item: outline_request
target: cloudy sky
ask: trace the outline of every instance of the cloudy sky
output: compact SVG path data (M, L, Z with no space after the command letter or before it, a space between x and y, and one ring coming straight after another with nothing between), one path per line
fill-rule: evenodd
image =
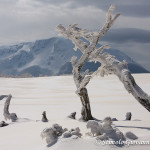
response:
M0 45L6 45L18 42L31 41L39 39L43 39L52 37L58 35L54 28L60 23L65 26L76 23L81 27L93 30L99 29L104 24L105 20L106 13L110 5L113 4L117 7L115 12L121 12L121 16L117 20L111 29L108 33L103 39L102 43L110 44L112 48L117 48L131 57L136 61L150 71L150 0L0 0Z

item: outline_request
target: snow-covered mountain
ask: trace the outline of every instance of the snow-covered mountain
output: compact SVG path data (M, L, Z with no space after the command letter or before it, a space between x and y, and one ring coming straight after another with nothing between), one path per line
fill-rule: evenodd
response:
M32 74L33 76L37 76L40 74L46 75L50 75L57 74L57 73L61 67L63 65L68 61L70 61L70 58L74 55L79 56L79 52L77 52L77 53L73 51L73 44L68 40L61 38L54 38L56 37L44 40L39 40L34 42L22 43L16 45L10 46L4 46L0 47L0 72L4 74L15 75L19 75L23 74L28 73Z
M70 40L62 38L54 37L53 38L42 40L38 40L34 42L29 42L8 46L1 46L0 49L0 72L1 74L12 75L21 75L26 73L30 73L34 76L39 76L40 74L45 75L58 75L71 73L72 69L70 62L70 60L72 56L76 56L79 58L81 55L80 51L74 51L73 48L74 46ZM125 54L118 50L112 49L108 51L117 57L117 59L121 60L121 62L124 58L129 64L129 68L131 72L142 73L148 72L148 71L138 64ZM90 71L94 71L101 64L87 63L83 69L90 68Z

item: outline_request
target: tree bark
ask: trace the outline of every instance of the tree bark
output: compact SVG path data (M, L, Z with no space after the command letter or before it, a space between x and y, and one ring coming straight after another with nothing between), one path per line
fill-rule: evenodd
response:
M86 88L82 88L80 91L79 96L80 94L80 98L82 105L81 115L82 115L81 119L86 121L90 120L94 120L93 119L91 112L90 103L87 90Z

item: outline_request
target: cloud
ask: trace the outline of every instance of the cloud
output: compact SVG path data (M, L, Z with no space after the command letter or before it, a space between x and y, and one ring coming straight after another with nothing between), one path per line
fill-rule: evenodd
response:
M137 8L135 5L138 5L138 7L145 7L145 5L149 6L149 1L145 4L145 0L141 1L140 0L132 1L128 0L124 1L112 0L82 0L83 1L75 0L1 0L0 7L0 18L1 22L0 35L1 35L0 40L1 43L13 42L21 40L27 41L51 37L56 35L55 27L59 24L68 25L73 23L77 23L81 27L94 30L104 25L106 13L111 3L113 3L117 5L116 9L120 9L123 7L125 7L137 12L137 17L138 15L139 11L141 15L141 10L135 10L130 8L131 6ZM150 18L138 18L134 17L120 16L118 20L117 20L112 28L138 28L150 30L149 24Z
M61 23L66 26L73 23L77 23L82 27L91 28L95 27L94 28L100 24L100 20L104 20L105 18L105 14L102 10L93 8L92 6L85 7L81 7L74 9L68 8L69 3L62 4L58 6L54 5L45 5L47 6L37 3L39 2L36 3L37 7L31 0L20 0L14 5L13 6L8 4L8 6L0 9L0 18L1 22L0 35L1 35L0 39L1 43L13 42L18 41L16 42L23 41L28 41L51 37L56 35L55 27L59 24ZM10 6L12 6L11 8L10 10ZM96 18L98 17L99 19Z
M118 29L113 29L108 32L103 38L102 40L105 41L117 43L150 43L150 30L146 30L133 28L120 28Z
M89 0L69 0L70 4L70 5L67 6L73 9L74 8L86 6L93 6L97 8L102 9L106 11L107 11L109 6L112 4L116 5L116 11L117 11L121 12L123 16L141 17L149 17L150 15L150 1L146 0L124 0L126 1L120 0L91 0L93 1ZM33 1L37 1L43 4L51 4L56 5L63 4L68 2L68 0L35 0Z

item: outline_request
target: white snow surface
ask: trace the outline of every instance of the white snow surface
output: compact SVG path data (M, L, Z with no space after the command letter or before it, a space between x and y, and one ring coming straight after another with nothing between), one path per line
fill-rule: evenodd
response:
M0 95L8 94L12 94L13 98L12 96L9 112L12 113L16 113L19 119L18 121L13 123L6 121L11 125L4 127L0 128L0 150L70 150L97 150L124 149L139 150L143 149L146 150L150 149L150 145L132 145L128 146L118 147L114 145L104 145L96 144L96 138L85 134L91 131L86 127L87 122L80 122L80 121L67 118L69 114L76 111L78 120L80 117L81 103L79 97L75 93L76 88L72 76L54 76L52 77L26 78L0 78ZM125 134L125 133L129 131L133 133L138 137L137 141L150 141L150 113L133 98L124 88L122 84L117 77L112 75L102 78L98 77L94 77L87 86L88 91L91 104L92 114L95 118L102 120L106 117L109 116L113 118L117 118L119 120L113 122L119 130ZM50 147L46 147L46 142L40 136L40 135L44 128L51 127L55 123L60 124L63 128L67 128L69 129L79 127L81 132L83 136L80 138L60 138L55 144ZM150 74L133 74L134 77L137 83L146 93L150 93ZM4 120L3 114L3 110L5 99L0 101L0 121ZM41 122L42 114L43 111L46 111L47 117L50 121L46 123ZM126 112L132 112L132 121L124 121L125 119Z
M22 45L24 46L18 51L25 51L30 52L30 47L27 43L26 45Z

